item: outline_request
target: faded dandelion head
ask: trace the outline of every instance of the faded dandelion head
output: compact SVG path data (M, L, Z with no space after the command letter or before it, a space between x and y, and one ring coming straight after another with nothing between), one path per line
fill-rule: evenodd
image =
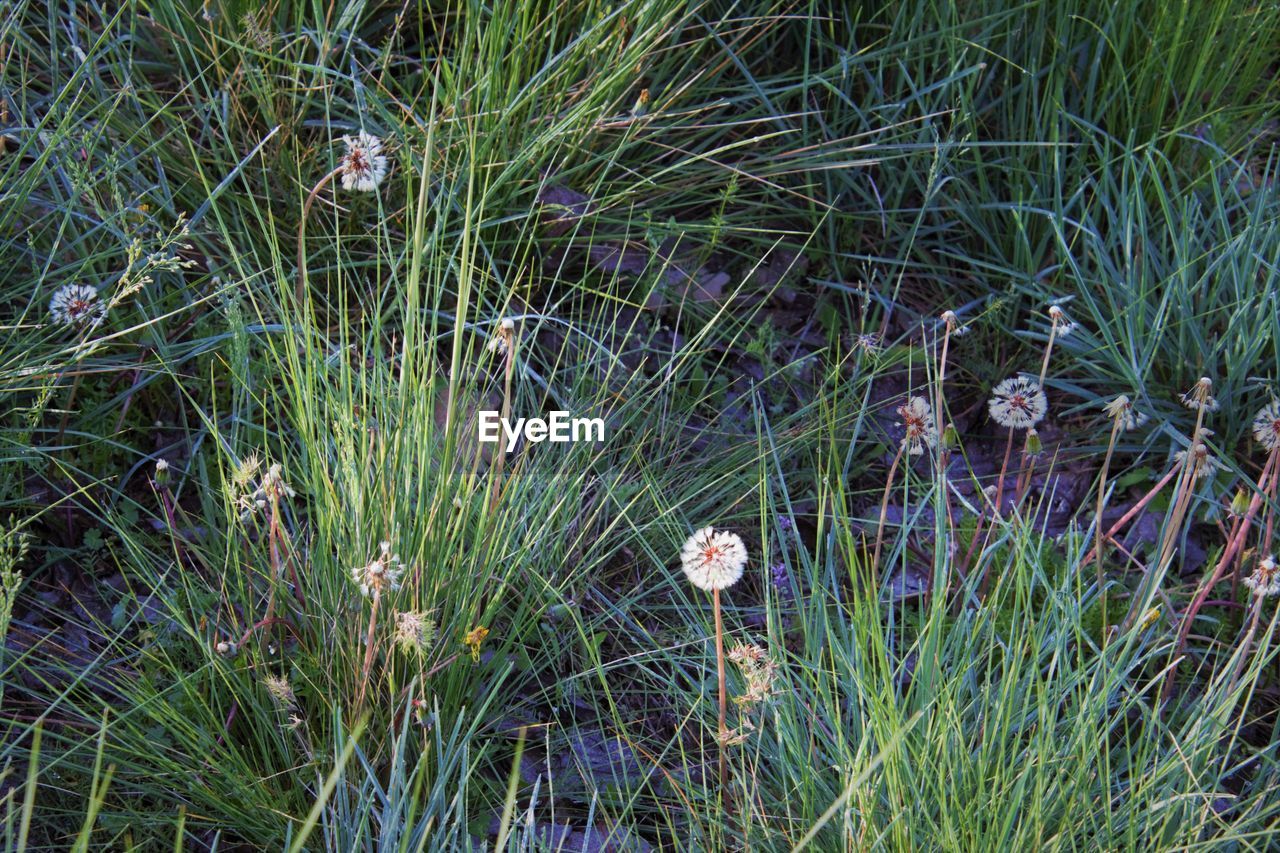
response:
M1191 464L1195 481L1213 478L1223 467L1219 460L1211 454L1205 440L1214 433L1210 430L1202 428L1199 432L1197 441L1188 449L1184 448L1176 452L1173 457L1177 466ZM1191 457L1188 463L1188 455L1190 451Z
M1189 391L1181 395L1180 399L1184 406L1194 411L1213 412L1218 410L1219 404L1210 394L1212 387L1212 380L1207 377L1202 377Z
M263 677L262 682L274 703L281 709L290 709L295 707L296 697L292 687L287 677L270 674Z
M241 521L247 521L256 511L265 509L273 503L296 496L295 491L284 481L281 463L272 463L253 492L248 492L248 485L261 464L256 454L251 454L237 468L233 473L233 482L236 494L236 503L241 508Z
M268 499L277 499L292 498L296 496L295 491L283 480L282 467L281 463L273 463L269 468L260 485L260 489Z
M397 554L391 553L391 542L384 541L379 544L379 554L367 564L351 570L352 578L359 587L362 595L368 597L375 593L379 594L398 589L404 568Z
M1131 431L1143 425L1149 419L1146 414L1137 410L1126 395L1120 395L1104 405L1104 412L1118 424L1120 429L1124 431Z
M487 345L489 352L504 356L510 349L514 339L515 323L513 318L504 318Z
M1049 306L1048 313L1056 329L1056 335L1059 337L1065 337L1073 333L1079 326L1070 320L1063 309L1055 303Z
M420 653L428 651L435 640L437 628L435 620L425 613L418 611L402 611L397 614L395 630L395 644L407 653Z
M1253 573L1244 580L1244 584L1251 590L1252 594L1260 598L1267 597L1274 597L1280 595L1280 573L1272 556L1268 555L1260 560Z
M1009 428L1030 428L1040 422L1047 412L1047 399L1039 384L1034 380L1021 376L1013 376L1005 379L994 388L988 406L991 417L1001 426Z
M711 527L705 527L692 534L683 545L680 556L683 571L694 586L706 591L720 590L732 586L741 578L747 559L747 550L741 538L735 533L715 530Z
M1273 399L1270 403L1258 412L1253 421L1252 427L1254 437L1265 450L1274 451L1280 447L1280 400Z
M903 426L905 430L904 436L901 442L903 448L911 455L922 455L926 446L931 448L937 445L938 435L930 404L923 398L918 396L909 398L907 403L897 408L897 413L902 419L899 425Z
M231 641L219 641L215 646L215 650L220 656L227 657L234 657L238 651L238 647L236 643Z
M946 310L940 315L940 319L947 333L952 337L959 337L968 334L970 330L969 325L961 325L957 315L953 310Z
M61 325L96 327L105 319L107 309L106 305L98 300L98 292L93 286L73 284L61 287L55 291L49 305L49 311L54 322Z
M346 146L346 150L340 160L339 167L343 189L369 192L376 190L387 174L387 158L382 152L382 143L379 138L362 130L355 136L343 136L342 140Z

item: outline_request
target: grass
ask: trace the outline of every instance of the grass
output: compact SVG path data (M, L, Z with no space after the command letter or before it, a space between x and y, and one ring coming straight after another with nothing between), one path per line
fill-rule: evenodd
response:
M1224 576L1179 643L1180 618L1227 547L1235 491L1261 497L1238 567L1244 578L1271 549L1275 503L1250 423L1280 381L1275 56L1280 10L1238 2L855 3L844 17L815 2L653 2L532 4L44 3L16 0L0 9L0 520L0 803L3 849L583 849L606 838L621 849L1265 849L1277 843L1276 605ZM719 785L713 611L678 569L680 543L706 524L741 533L751 554L745 579L723 595L726 644L752 643L776 665L768 699L730 703L730 784ZM1008 434L985 416L987 394L1006 375L1039 373L1053 302L1079 327L1053 342L1044 453L1019 508L983 509ZM1101 588L1093 548L1099 461L1109 452L1105 507L1131 508L1195 441L1196 417L1178 399L1205 375L1221 408L1203 416L1216 474L1186 468L1148 504L1148 546L1107 547ZM528 446L507 456L475 442L477 411L507 407L525 417L557 409L606 420L606 442ZM361 128L385 141L392 170L375 194L326 187L307 199ZM942 403L957 446L900 458L894 412L911 394ZM50 323L52 293L70 283L91 284L111 309L94 328ZM388 540L407 571L373 610L351 578ZM1115 437L1101 404L1124 393L1151 421ZM427 613L436 630L416 649L393 642L396 612ZM943 386L937 362L947 309L971 332L950 338ZM488 346L507 316L515 321L509 355ZM290 491L254 494L275 463ZM731 665L731 697L751 686Z

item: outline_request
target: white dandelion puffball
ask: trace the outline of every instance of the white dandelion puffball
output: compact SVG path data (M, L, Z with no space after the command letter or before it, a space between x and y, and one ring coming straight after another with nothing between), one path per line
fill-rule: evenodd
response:
M105 316L106 306L98 300L98 293L96 289L87 285L74 284L64 286L56 290L49 304L49 311L55 323L69 326L82 325L97 326Z
M1253 421L1252 427L1254 437L1265 450L1273 451L1280 447L1280 400L1274 400L1258 412Z
M1002 426L1010 428L1029 428L1040 422L1047 412L1047 399L1039 384L1034 380L1020 376L1006 378L993 389L993 394L988 404L991 417Z
M382 144L379 138L361 130L357 137L345 136L341 139L348 147L339 164L342 185L344 189L365 192L375 191L386 176L387 170L387 158L382 152Z
M709 526L697 531L685 541L680 555L683 571L694 586L706 591L720 590L732 586L741 578L747 559L747 550L740 537L732 532L715 530Z
M926 446L931 448L937 445L937 431L931 407L925 399L917 396L909 399L907 403L896 410L902 419L901 424L906 429L901 444L912 455L922 455Z

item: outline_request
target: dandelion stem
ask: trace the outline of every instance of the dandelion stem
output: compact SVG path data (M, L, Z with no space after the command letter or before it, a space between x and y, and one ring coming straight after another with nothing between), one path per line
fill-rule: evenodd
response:
M1246 534L1249 526L1260 505L1261 494L1274 487L1277 452L1272 451L1258 481L1258 489L1245 516L1238 520L1233 526L1227 549L1182 616L1174 649L1174 660L1166 674L1161 701L1167 701L1172 693L1177 665L1184 651L1193 621L1213 588L1223 576L1230 565L1231 560L1243 539L1242 533Z
M1003 455L1003 459L997 482L997 489L994 506L996 516L1002 516L1002 501L1004 488L1004 484L1014 438L1014 429L1010 427L1005 450Z
M1122 424L1118 418L1114 418L1108 446L1102 465L1099 478L1095 524L1095 542L1097 590L1101 600L1102 614L1102 623L1105 636L1107 603L1104 591L1104 572L1102 556L1102 534L1103 514L1105 506L1107 478L1115 447Z
M1034 460L1025 450L1021 453L1019 470L1015 483L1015 494L1012 507L1018 508L1029 485L1034 467Z
M1242 674L1259 624L1262 606L1265 599L1262 595L1255 595L1251 611L1250 624L1241 644L1240 654L1236 664L1228 690L1232 690L1238 682Z
M947 471L949 467L951 455L950 448L946 445L947 423L943 407L945 375L952 323L950 319L954 315L950 314L944 315L944 337L940 356L935 397L935 411L939 447L936 480L941 493L944 509L947 528L946 550L948 566L953 562L957 545L956 541L954 520L947 482ZM944 595L949 594L950 582L949 575Z
M887 507L895 475L902 458L906 446L904 442L899 448L892 462L887 476L883 494L879 517L876 541L871 564L872 586L878 591L878 570L887 516Z
M718 720L719 772L721 788L727 797L728 774L726 753L727 745L727 697L723 632L723 624L721 610L720 589L713 590L713 604L715 624L718 685Z
M947 425L943 407L945 374L951 329L951 322L944 322L944 335L938 370L937 385L935 395L935 413L937 421L937 429L940 438L943 434Z
M509 332L504 328L499 332L506 338L504 376L504 387L501 416L504 423L508 422L511 412L511 395L516 343L516 336L513 330ZM496 509L501 489L501 477L506 455L499 446L493 470L493 480L490 507L491 512Z
M296 299L299 310L303 304L307 289L306 284L306 270L304 246L305 228L311 207L315 199L323 188L343 170L341 165L326 174L313 188L305 200L299 223L297 243L297 264Z
M1181 469L1181 465L1175 465L1162 478L1156 485L1107 530L1106 534L1101 538L1105 541L1112 541L1117 533L1130 521L1142 511ZM1095 551L1091 551L1085 558L1084 562L1086 563L1093 559Z
M1051 352L1054 344L1061 315L1060 312L1051 312L1052 320L1050 333L1043 356L1041 369L1038 380L1039 387L1043 388L1050 359Z
M371 610L365 645L366 646L356 704L356 712L357 718L362 712L375 650L375 630L380 600L380 588L375 586L372 591L372 599Z
M1122 623L1122 633L1131 627L1143 604L1147 588L1172 558L1174 544L1182 527L1182 523L1195 490L1195 485L1203 459L1198 450L1202 445L1194 440L1187 451L1175 492L1175 499L1166 524L1166 529L1162 539L1158 559L1147 567L1131 601L1130 606ZM1193 435L1198 436L1203 411L1197 421L1197 428Z

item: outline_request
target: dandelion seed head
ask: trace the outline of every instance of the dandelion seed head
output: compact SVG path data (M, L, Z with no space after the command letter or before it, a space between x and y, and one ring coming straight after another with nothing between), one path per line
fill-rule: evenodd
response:
M994 388L988 406L991 417L1000 425L1007 428L1029 428L1040 422L1047 412L1047 399L1039 384L1034 380L1019 375L1005 379Z
M1193 411L1200 410L1207 412L1217 412L1219 405L1215 398L1206 395L1201 399L1194 391L1189 393L1181 395L1180 400L1185 407Z
M1184 406L1194 411L1213 412L1218 411L1219 403L1211 396L1212 380L1207 377L1202 377L1189 391L1181 395L1180 399Z
M916 396L909 399L907 403L897 408L897 413L902 419L899 425L905 427L905 433L901 443L910 455L921 455L926 447L936 447L938 437L935 421L929 404L924 398Z
M1191 461L1194 479L1197 483L1202 479L1212 479L1223 467L1220 461L1210 453L1207 445L1201 441L1197 441L1189 450L1193 455ZM1188 464L1188 449L1181 449L1174 454L1175 463L1180 466ZM1201 437L1207 437L1212 432L1201 429Z
M1060 305L1054 303L1049 306L1048 312L1054 327L1055 333L1057 337L1065 337L1070 335L1078 328L1078 324L1070 321L1065 312Z
M1249 588L1254 595L1260 598L1267 597L1274 597L1280 595L1280 573L1272 556L1268 555L1260 561L1251 575L1244 580L1244 584Z
M61 325L95 328L105 319L107 306L98 300L98 290L87 285L73 284L61 287L54 292L49 304L49 311L54 322Z
M504 355L508 352L514 339L515 319L507 317L501 321L496 332L489 341L487 345L489 352Z
M1128 397L1122 394L1105 404L1103 408L1107 415L1119 424L1121 431L1131 431L1143 425L1149 419L1146 414L1136 409Z
M346 146L346 152L342 155L339 165L341 183L344 189L368 192L376 190L387 174L387 158L382 152L382 144L379 138L362 130L355 136L343 136L342 140Z
M351 573L363 596L368 597L375 593L379 594L399 589L404 567L397 554L392 554L390 542L384 541L379 544L379 554L366 565L352 568Z
M1270 403L1258 412L1253 421L1252 427L1254 437L1265 450L1273 451L1280 447L1280 400L1273 399Z
M741 578L747 559L746 547L738 535L727 531L717 531L709 526L697 531L689 537L682 548L680 556L683 571L694 586L706 591L720 590L732 586Z
M284 481L281 463L273 463L264 476L259 489L267 499L275 499L292 498L296 496L295 491Z

